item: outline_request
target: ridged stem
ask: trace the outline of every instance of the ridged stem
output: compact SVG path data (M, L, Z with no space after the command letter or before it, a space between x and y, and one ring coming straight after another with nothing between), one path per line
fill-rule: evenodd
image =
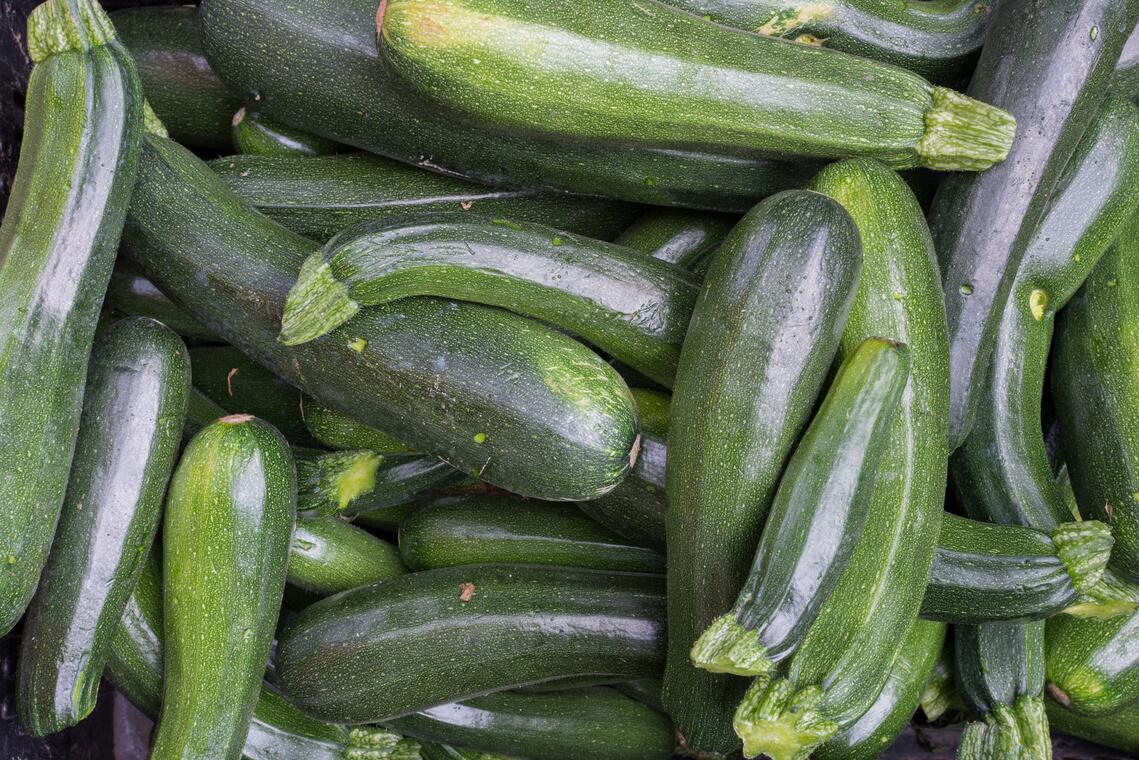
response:
M816 708L824 693L818 686L813 685L797 690L787 678L773 680L762 678L754 682L741 701L733 719L733 729L742 740L744 756L751 758L762 754L774 760L807 760L811 753L838 732L839 726L821 715Z
M421 760L420 746L417 742L381 728L368 726L358 726L350 729L343 753L346 760Z
M969 724L963 733L956 760L1052 760L1052 746L1048 721L1044 711L1043 700L1039 697L1018 697L1013 707L998 703L982 721Z
M27 35L29 55L33 63L38 63L53 55L68 51L81 51L104 45L117 38L113 24L97 0L46 0L30 12L27 23Z
M1082 593L1079 603L1064 610L1064 613L1078 617L1084 617L1104 619L1133 613L1139 606L1139 588L1133 583L1118 576L1109 568L1103 571L1099 581Z
M313 340L331 331L350 319L360 308L359 304L350 298L345 284L335 279L321 252L308 257L302 266L296 283L289 292L286 299L279 341L286 345L296 345Z
M1077 592L1085 594L1092 590L1101 580L1114 543L1110 529L1106 524L1093 520L1063 523L1053 531L1052 538L1059 556L1065 565Z
M690 652L690 658L693 664L707 671L745 676L759 676L770 672L774 664L767 656L764 647L760 645L756 632L743 626L731 612L716 619L695 642Z
M161 137L168 138L169 134L166 128L152 108L148 101L144 100L143 107L143 113L144 131L149 134L155 135Z
M931 169L949 171L982 171L1005 159L1012 145L1016 132L1016 119L1008 112L944 87L932 87L932 106L924 114L925 133L916 149L923 166Z

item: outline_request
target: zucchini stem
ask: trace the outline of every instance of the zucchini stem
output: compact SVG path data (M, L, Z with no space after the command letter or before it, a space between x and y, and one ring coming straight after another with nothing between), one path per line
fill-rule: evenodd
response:
M763 754L774 760L807 760L811 753L838 732L838 724L823 717L817 709L824 693L816 684L797 690L788 679L775 679L759 678L752 684L739 704L733 720L733 728L743 742L743 753L748 759Z
M1077 591L1081 596L1090 594L1101 581L1114 543L1110 529L1105 523L1089 520L1062 524L1053 531L1052 539Z
M34 63L39 63L54 55L69 51L84 51L107 44L117 39L116 31L109 17L96 0L47 0L31 11L27 24L29 56Z
M349 297L348 288L334 277L329 264L325 261L322 253L318 252L307 258L302 266L296 283L286 297L281 330L278 340L285 345L297 345L316 339L346 322L360 309L360 305Z
M774 664L759 641L758 633L753 629L746 628L738 621L734 613L728 613L716 619L695 642L690 652L690 658L694 665L712 672L748 676L760 676L770 672Z
M982 171L1004 160L1007 156L1016 134L1016 119L1004 110L943 87L932 87L932 106L924 114L925 134L916 147L922 166L931 169L949 171Z
M421 760L420 745L415 741L379 727L358 726L349 729L347 742L345 744L343 755L346 760Z
M958 760L1017 760L1021 758L1036 760L1052 760L1052 746L1048 723L1042 698L1022 696L1017 699L1012 707L997 703L983 721L971 723L966 727L956 756Z

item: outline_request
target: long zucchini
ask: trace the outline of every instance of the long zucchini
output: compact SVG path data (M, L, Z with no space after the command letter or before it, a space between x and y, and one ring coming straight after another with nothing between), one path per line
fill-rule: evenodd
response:
M407 570L396 547L336 517L298 518L291 540L286 580L291 585L321 595L330 595L404 574Z
M940 187L929 216L936 249L941 259L950 344L950 452L962 443L974 423L979 388L990 366L998 322L1020 263L1062 172L1104 97L1115 61L1133 25L1133 0L1045 0L1028 7L1012 1L998 4L968 94L1008 109L1025 128L1017 138L1005 162L982 174L949 176Z
M655 258L692 270L696 269L706 263L706 259L717 249L733 228L738 219L729 215L674 209L654 209L644 213L614 241L618 244L641 251Z
M596 499L578 503L579 508L586 514L615 533L638 545L648 547L663 553L666 546L666 500L665 491L667 446L663 439L650 433L642 433L639 457L628 477L613 491Z
M152 319L134 318L118 322L100 337L93 351L76 450L58 531L36 594L28 610L23 632L17 705L23 726L34 735L52 734L80 721L93 710L110 642L159 525L163 496L178 452L190 381L190 369L185 347L177 335Z
M526 319L496 309L431 299L406 299L395 306L373 309L324 339L288 349L276 341L284 298L303 262L318 246L276 225L235 196L199 159L167 139L147 136L125 236L125 252L161 288L206 325L267 368L324 402L420 450L440 456L463 470L522 495L559 500L589 499L613 489L631 466L637 434L636 412L626 386L612 369L580 343Z
M445 462L434 457L412 454L379 455L372 451L343 451L330 453L299 449L296 453L298 481L298 512L311 516L340 514L350 516L365 512L391 508L411 501L419 494L459 482L464 476Z
M213 339L213 335L182 308L171 301L147 279L127 263L118 262L113 270L104 302L105 306L126 315L148 317L161 322L183 336L197 338Z
M389 722L386 726L397 732L426 742L441 742L475 750L535 760L564 760L575 757L587 757L593 760L669 760L675 741L670 722L666 716L610 688L595 687L537 694L514 692L499 692L460 703L441 705Z
M34 65L28 85L20 161L0 233L0 431L0 551L6 559L0 566L0 636L16 625L33 594L49 550L62 505L80 417L88 357L135 176L143 117L143 99L136 69L101 7L93 0L48 0L34 10L28 20L28 47Z
M435 173L370 154L358 153L305 159L253 156L229 156L209 162L211 167L227 185L266 216L297 233L323 242L352 225L376 219L392 219L440 212L469 211L486 216L538 223L599 239L611 239L633 219L637 207L614 200L528 189L492 188L463 179Z
M414 510L399 525L399 553L412 570L485 563L528 563L631 572L664 573L664 557L652 550L631 545L612 532L592 520L572 505L523 500L507 495L441 499Z
M153 738L152 758L239 758L268 657L284 587L289 543L295 520L295 468L286 442L272 426L248 415L230 415L215 422L197 434L183 453L170 485L163 528L164 669L165 673L161 712Z
M346 149L334 141L280 124L264 117L258 112L249 110L243 106L237 110L232 119L232 141L239 153L259 156L304 158L335 154Z
M292 702L312 716L344 723L380 722L438 705L554 678L573 675L608 674L633 678L658 674L664 661L664 587L657 576L602 573L588 570L522 565L457 566L411 574L321 600L300 613L279 638L277 676Z
M303 419L311 434L322 446L337 450L369 450L380 455L409 452L408 447L380 431L358 422L347 415L315 401L302 399L301 410Z
M1049 696L1074 713L1089 716L1105 716L1139 701L1139 613L1105 619L1059 616L1048 621L1046 629L1046 666L1047 688Z
M856 292L861 264L861 248L855 225L840 205L820 194L790 190L766 200L746 215L724 242L709 271L696 306L679 363L670 426L667 484L669 655L664 682L664 702L688 748L711 753L730 753L739 746L730 724L730 714L743 692L742 681L693 668L689 656L693 643L711 622L730 609L747 574L781 470L810 415L835 353Z

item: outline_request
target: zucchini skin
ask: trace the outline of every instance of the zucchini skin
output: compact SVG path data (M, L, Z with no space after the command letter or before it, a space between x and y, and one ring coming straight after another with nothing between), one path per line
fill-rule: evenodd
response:
M670 425L671 454L667 457L669 654L664 681L664 702L688 748L711 753L730 753L739 747L728 717L744 691L745 682L693 668L689 659L690 648L707 626L731 608L746 576L784 463L809 418L841 339L842 330L855 297L861 265L861 246L852 219L836 202L810 191L786 191L760 203L740 221L715 257L696 305L678 367ZM817 289L795 289L803 283L818 283Z
M706 263L706 259L717 250L738 220L737 216L677 209L653 209L644 213L613 242L634 249L656 258L692 271Z
M487 695L462 703L441 705L390 722L386 725L395 731L422 741L446 743L479 751L538 760L563 760L570 757L587 757L597 760L669 760L676 742L669 719L661 713L610 688L595 687L535 694L506 691Z
M257 92L262 113L310 132L418 166L459 175L494 186L544 188L614 197L644 203L687 206L743 213L759 198L806 182L812 170L782 161L730 153L583 145L513 133L491 132L469 124L412 95L393 73L385 71L376 48L376 0L320 0L285 7L275 0L205 0L200 11L205 51L212 65L234 92ZM288 72L307 71L311 75L299 79Z
M671 386L677 361L698 292L697 280L683 269L617 246L539 225L455 212L401 222L369 222L348 229L307 260L285 303L280 340L288 346L313 340L349 320L361 307L382 305L413 296L437 296L497 306L573 332L619 360L665 386Z
M1047 714L1051 725L1057 730L1097 744L1132 753L1139 752L1139 704L1134 704L1103 716L1089 717L1076 714L1049 698L1046 702Z
M311 434L322 446L337 450L369 450L382 455L409 452L406 446L380 431L365 425L338 411L312 400L301 399L301 412L306 426Z
M1133 101L1139 96L1139 34L1132 32L1124 46L1116 66L1111 83L1111 90L1118 95Z
M985 173L949 176L938 189L929 217L935 247L941 260L950 348L950 452L961 445L974 423L979 389L992 360L999 319L1021 260L1063 170L1106 93L1112 69L1133 23L1134 0L1046 0L1026 9L1021 2L997 3L968 95L1005 108L1029 128L1021 132L1004 162Z
M183 427L183 436L186 442L195 435L215 420L228 414L226 410L212 401L197 389L191 387L188 395L186 417Z
M345 149L334 141L298 130L265 118L258 111L251 112L244 106L237 110L232 119L232 141L239 153L259 156L304 158L334 154Z
M1046 672L1049 696L1074 713L1092 717L1109 715L1139 701L1139 613L1104 619L1062 615L1049 620L1046 629Z
M295 522L295 468L285 439L267 423L248 415L232 415L216 421L196 435L184 452L170 484L163 527L164 691L152 749L152 758L239 758L270 649L284 587L290 540Z
M666 499L665 490L667 446L662 438L647 432L642 434L640 451L637 461L628 477L613 491L596 499L578 503L578 507L595 521L635 544L653 549L659 553L666 551Z
M295 452L298 477L298 511L306 516L353 515L396 507L414 500L419 494L459 482L465 477L448 464L434 457L415 454L378 455L370 451L346 451L330 453L304 450Z
M441 704L568 675L607 674L632 678L656 675L664 661L664 587L658 577L528 565L483 565L454 567L409 574L322 600L302 611L279 637L277 671L280 684L291 701L311 716L342 723L382 722Z
M487 495L436 500L413 511L401 521L399 528L399 552L405 563L415 571L458 565L494 563L553 565L625 572L664 573L664 557L652 550L630 545L614 533L596 523L572 505L524 500L509 496Z
M194 338L213 339L213 335L182 308L171 301L147 279L128 264L119 261L112 272L104 305L125 315L132 316L148 317L163 323L182 336Z
M4 462L0 483L0 546L6 559L0 570L0 636L18 622L33 594L48 553L62 505L80 417L88 358L136 172L143 108L141 88L133 61L116 37L102 9L92 0L49 0L29 16L29 46L35 63L29 80L20 160L0 233L0 425L0 461Z
M638 426L632 399L620 377L585 346L533 322L496 309L431 299L408 299L396 305L368 310L347 327L302 347L287 348L276 341L284 297L304 261L318 246L274 224L231 193L201 161L169 140L147 136L125 236L125 253L159 286L215 332L261 364L329 406L350 412L362 423L378 426L414 448L437 455L491 483L523 495L554 500L589 499L613 489L630 467Z
M110 641L159 525L163 496L179 448L190 380L190 367L184 344L170 329L145 317L119 321L105 332L93 348L77 445L60 523L38 590L28 610L23 631L17 704L22 725L35 736L54 733L79 722L93 710Z
M232 190L270 218L298 234L323 242L349 227L364 221L468 210L481 215L538 223L599 239L611 239L635 217L637 206L613 200L530 189L493 188L456 177L439 174L368 153L353 153L306 159L240 155L212 160L209 165Z
M974 517L990 516L1000 522L1016 522L1049 531L1071 518L1064 491L1057 485L1045 446L1045 433L1041 424L1041 399L1045 394L1045 376L1057 313L1066 305L1131 219L1139 186L1139 109L1123 99L1109 94L1070 159L1020 265L1000 319L993 358L983 384L977 389L977 420L964 444L954 454L950 473L961 504ZM1089 508L1089 514L1102 514Z
M298 518L291 540L286 580L291 585L324 596L381 581L406 573L407 568L401 559L399 550L391 544L336 517Z

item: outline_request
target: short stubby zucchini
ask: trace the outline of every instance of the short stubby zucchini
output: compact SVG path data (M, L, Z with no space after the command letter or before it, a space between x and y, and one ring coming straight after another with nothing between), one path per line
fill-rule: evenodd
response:
M404 574L407 570L395 546L337 517L298 518L291 540L286 580L290 585L321 595L330 595Z
M1067 709L1077 714L1088 716L1105 716L1139 701L1139 613L1105 619L1090 617L1058 616L1049 620L1046 629L1046 674L1048 695Z
M715 252L739 219L730 215L677 209L653 209L644 213L613 242L635 249L658 259L695 271L708 263L707 259Z
M128 263L117 262L112 273L104 303L106 307L127 316L149 317L161 322L182 336L197 338L214 339L213 335L184 309L171 301L149 280Z
M251 111L243 106L234 113L232 120L232 141L235 148L242 154L259 156L304 158L334 154L348 149L334 141L293 128L266 118L256 111Z
M381 455L369 450L326 452L315 450L295 450L298 481L298 512L307 516L334 515L350 516L390 508L410 502L420 494L457 483L466 476L437 457L414 454L397 454Z

